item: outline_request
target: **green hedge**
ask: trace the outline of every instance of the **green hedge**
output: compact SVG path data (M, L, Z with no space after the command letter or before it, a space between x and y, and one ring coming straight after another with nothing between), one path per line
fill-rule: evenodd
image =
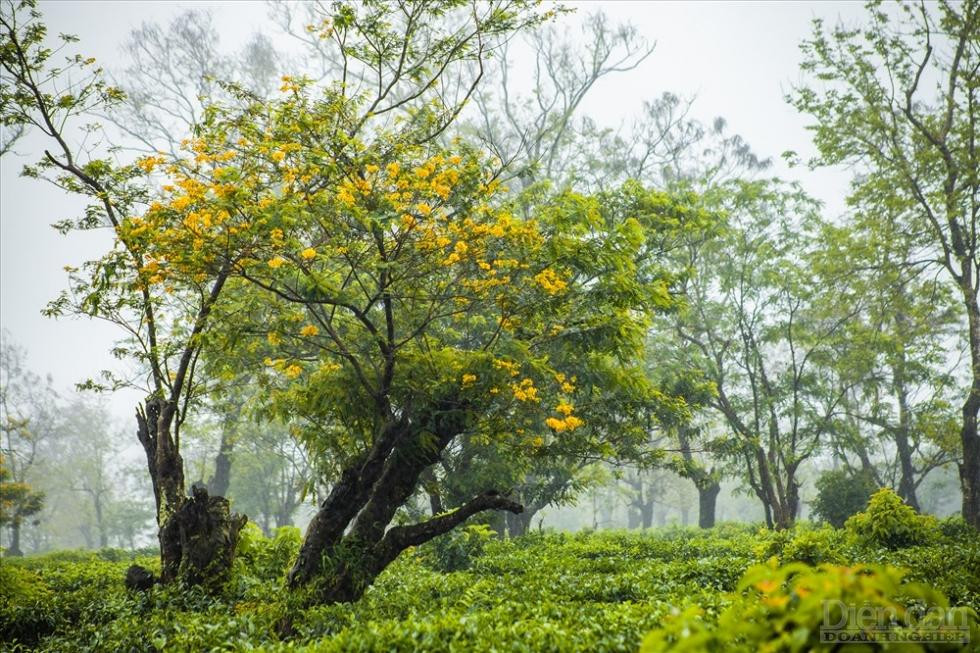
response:
M535 534L510 541L491 540L475 530L405 553L356 604L302 608L282 589L285 572L300 543L296 529L281 529L273 539L248 531L230 583L221 597L158 587L145 594L128 593L121 584L131 556L73 552L3 561L0 565L0 650L85 651L235 651L259 649L273 651L537 651L636 651L649 632L662 648L674 641L671 628L697 628L722 648L733 647L732 614L754 600L744 578L747 570L765 568L772 574L861 563L883 569L904 568L902 583L927 583L954 604L980 610L980 537L952 519L935 528L927 544L891 549L881 542L858 538L846 531L804 524L783 533L752 526L724 524L709 531L677 527L642 533ZM289 613L295 633L288 643L276 638L276 624ZM769 614L755 614L756 631L768 637L778 630ZM137 557L139 563L152 568L158 563L151 557Z

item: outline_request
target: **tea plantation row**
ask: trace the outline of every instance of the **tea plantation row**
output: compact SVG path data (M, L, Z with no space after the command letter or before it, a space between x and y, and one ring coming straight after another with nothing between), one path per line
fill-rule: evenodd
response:
M233 579L220 597L160 586L146 593L128 593L121 583L131 556L117 552L64 552L19 560L3 560L0 566L0 646L3 650L84 651L415 651L628 651L691 650L809 650L819 645L817 632L825 599L896 606L949 604L963 608L951 616L972 628L969 645L980 651L975 611L980 609L980 539L957 518L929 524L919 537L896 544L850 523L846 529L801 525L790 531L773 532L753 526L728 524L706 531L676 527L647 532L543 533L507 541L492 540L485 526L474 526L402 556L356 604L304 607L301 598L283 591L283 577L301 537L295 528L281 529L273 539L263 538L256 529L247 530ZM285 642L278 638L276 625L289 614L294 632ZM961 650L962 644L924 646L928 650ZM136 557L140 564L155 565L153 557Z

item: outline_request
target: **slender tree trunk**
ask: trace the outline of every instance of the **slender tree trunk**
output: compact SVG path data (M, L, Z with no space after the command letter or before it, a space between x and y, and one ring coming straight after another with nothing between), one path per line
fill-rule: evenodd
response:
M969 395L962 407L961 441L963 458L959 467L962 495L962 514L964 519L976 529L980 531L980 434L978 434L978 412L980 412L980 305L978 305L976 289L972 287L972 274L964 274L964 288L969 326L969 340L971 355L972 382ZM971 265L964 273L975 273Z
M107 526L104 519L102 502L100 494L95 494L94 499L94 507L96 519L96 524L99 535L99 544L100 548L104 548L108 547L108 537Z
M690 471L690 478L694 483L699 495L699 528L711 528L715 525L716 501L717 497L720 492L720 483L714 475L714 470L706 470L695 461L691 449L691 439L687 428L682 426L678 432L681 451L683 457L686 462L686 466Z
M698 486L699 500L699 527L704 528L711 528L715 525L716 517L716 501L721 489L719 483L716 481L704 486Z
M432 468L429 468L423 476L424 480L423 483L425 491L428 496L430 505L430 509L432 516L438 515L444 511L441 493L440 493L437 479Z
M207 485L210 493L216 496L226 496L230 483L230 472L232 464L232 455L234 444L234 435L230 428L226 424L222 431L221 439L218 452L215 458L215 466L214 473L208 481Z
M899 475L898 493L915 511L920 511L920 506L916 494L915 474L912 459L912 452L909 440L910 426L910 412L908 404L908 394L905 383L905 355L902 349L893 370L894 385L898 403L899 419L898 428L894 431L894 435L899 461ZM906 322L904 314L897 314L896 319L896 324L901 331Z
M10 546L7 550L6 555L10 557L19 557L24 556L20 546L21 532L21 520L19 517L15 517L12 521L10 526L11 534L11 541Z

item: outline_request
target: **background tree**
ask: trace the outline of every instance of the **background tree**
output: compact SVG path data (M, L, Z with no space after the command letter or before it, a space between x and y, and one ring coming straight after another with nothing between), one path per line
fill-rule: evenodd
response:
M862 174L853 183L852 201L858 206L887 203L890 215L900 221L903 229L929 245L915 267L938 268L958 295L966 321L960 333L970 352L970 378L961 407L960 445L963 453L960 468L964 519L980 529L980 436L977 431L977 416L980 409L980 305L977 298L979 273L977 233L980 216L980 162L976 135L980 104L977 97L980 66L980 3L969 0L961 3L902 4L889 11L876 2L868 5L868 24L856 30L841 25L829 30L818 20L812 39L803 42L804 71L812 81L794 90L789 101L816 120L811 128L819 154L810 165L857 164Z
M42 379L28 369L24 350L12 343L8 334L4 332L0 347L0 456L2 460L2 525L10 528L10 544L7 548L7 555L22 556L21 533L26 520L39 514L44 506L45 494L37 489L37 466L43 449L57 437L56 395L50 377Z
M845 226L825 225L821 235L821 252L812 260L813 270L832 291L824 296L829 300L821 310L848 317L837 334L833 357L827 361L829 374L836 376L838 385L852 389L844 394L841 416L828 443L840 463L873 479L881 487L893 487L908 504L919 510L917 489L931 470L954 461L958 455L952 400L957 381L955 373L964 356L956 350L961 319L948 283L923 273L915 263L923 246L896 221L888 219L886 206L872 214L856 213Z
M818 373L817 362L846 316L824 317L812 308L819 291L801 268L813 244L807 238L816 218L814 203L797 189L770 182L733 182L720 198L728 216L721 236L690 250L692 271L686 287L687 306L676 326L690 365L715 386L710 405L724 418L732 436L717 446L739 460L738 469L764 506L767 525L785 528L794 522L800 507L800 465L818 451L840 407L843 390L830 386L825 376Z

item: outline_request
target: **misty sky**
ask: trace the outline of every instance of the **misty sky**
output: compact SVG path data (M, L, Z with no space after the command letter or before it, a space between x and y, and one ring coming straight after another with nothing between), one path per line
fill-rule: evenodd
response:
M787 170L778 155L792 149L804 156L812 152L805 119L784 101L785 92L799 79L799 42L810 34L812 18L853 23L862 19L864 8L859 2L633 2L565 2L583 14L601 8L616 22L631 21L645 37L657 43L656 52L634 71L601 80L584 103L583 112L612 127L639 111L642 102L669 91L684 97L696 97L692 115L704 120L725 116L731 131L742 135L759 154L775 158L775 174L801 181L808 192L825 202L828 217L841 212L849 175L844 171ZM118 334L114 326L81 319L50 320L39 312L65 285L64 267L99 255L108 244L108 233L58 235L48 224L79 214L83 204L43 182L18 178L21 166L36 159L46 144L36 136L19 142L17 154L0 159L0 324L28 353L30 366L38 373L51 373L62 390L106 367L119 369L107 352ZM222 44L234 49L256 30L271 29L263 2L230 2L40 2L40 8L51 33L65 32L79 35L78 51L98 58L108 69L126 67L119 50L129 31L144 21L164 21L186 9L208 7L222 32ZM130 418L137 397L120 393L109 402L116 416ZM581 17L573 14L560 19L574 35Z

